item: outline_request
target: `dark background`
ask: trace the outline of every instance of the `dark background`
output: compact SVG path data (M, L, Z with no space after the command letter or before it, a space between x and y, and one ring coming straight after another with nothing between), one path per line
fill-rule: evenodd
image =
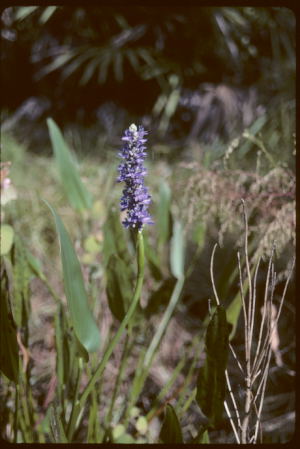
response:
M141 6L107 7L8 7L2 12L1 67L2 99L2 120L7 128L13 125L4 121L17 111L21 136L22 120L44 122L46 116L52 116L59 124L96 125L107 133L110 121L126 122L128 116L146 119L145 124L159 127L163 113L154 106L161 96L169 97L176 88L180 93L180 99L168 113L166 125L161 126L159 135L168 139L183 139L190 136L211 142L217 135L225 140L231 137L233 131L226 121L230 120L230 108L236 108L237 129L249 124L239 122L241 105L249 104L253 120L265 110L273 111L280 104L292 102L295 94L295 16L291 9L276 7L156 7ZM202 126L195 125L197 111L206 104L207 92L212 93L209 103L202 115ZM219 85L229 88L225 94L216 90ZM195 93L199 97L195 104L190 100ZM25 122L26 134L29 124Z

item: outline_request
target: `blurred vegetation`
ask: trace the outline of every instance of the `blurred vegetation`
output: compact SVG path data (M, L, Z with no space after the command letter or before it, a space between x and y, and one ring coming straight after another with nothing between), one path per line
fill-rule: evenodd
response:
M51 115L63 126L73 122L91 125L96 123L106 131L117 130L115 121L123 122L124 114L147 119L152 128L156 125L160 135L188 136L194 120L181 118L187 115L186 111L182 111L180 99L190 93L198 92L201 86L227 85L232 88L245 90L254 86L258 96L258 105L262 104L269 110L278 109L284 117L295 96L295 17L292 11L286 8L222 7L163 7L129 6L116 8L110 7L9 7L2 12L2 82L6 87L3 92L2 105L10 113L30 97L38 97L40 101L40 116ZM218 121L219 109L215 109L215 103L222 102L216 93L210 106L211 120ZM238 95L232 99L233 105L239 101ZM228 107L230 98L226 95L225 101ZM22 83L18 76L22 72ZM121 130L125 123L120 123Z

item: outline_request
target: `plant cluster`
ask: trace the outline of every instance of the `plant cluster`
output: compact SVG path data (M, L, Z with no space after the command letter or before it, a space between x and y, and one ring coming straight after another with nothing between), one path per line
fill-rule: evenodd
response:
M282 276L284 287L281 292L275 271L274 248L269 256L267 270L262 269L262 235L255 235L261 223L268 229L276 216L291 226L286 239L277 249L283 254L294 231L292 211L294 182L287 169L278 166L265 175L226 170L222 173L196 165L176 168L174 184L161 181L162 165L158 163L157 174L148 177L149 192L144 184L146 147L145 130L133 124L125 131L117 181L116 176L117 157L115 153L112 169L81 166L82 176L67 143L55 121L49 118L47 123L54 155L54 163L47 161L48 172L37 168L50 187L44 191L44 204L40 200L41 178L36 180L36 196L28 189L21 189L19 183L28 181L14 176L18 169L23 174L23 163L14 143L7 138L6 144L12 146L10 177L7 165L1 166L1 185L3 196L13 187L18 196L8 197L1 220L1 295L0 359L1 363L1 437L13 442L164 443L205 443L222 440L222 432L226 432L227 442L248 443L264 441L263 410L267 398L268 378L273 368L282 370L284 378L293 376L293 363L282 352L280 318L286 303L292 307L292 300L287 301L294 260ZM236 230L242 237L241 249L226 282L229 287L238 282L238 293L230 300L214 279L216 246L206 267L211 277L211 293L205 300L206 313L202 323L189 317L183 301L184 289L194 271L198 269L197 260L209 235L207 231L213 221L223 233ZM32 204L32 213L48 218L36 224L32 216L28 228L24 226L24 201ZM244 231L229 200L239 201L245 197L243 204ZM33 225L48 242L47 250L33 238ZM263 276L264 294L262 304L258 292L258 278ZM118 213L118 181L125 183ZM191 258L187 251L192 241L195 252ZM293 422L293 412L289 409L288 423ZM61 278L56 266L60 263L62 267ZM270 196L268 214L264 207ZM149 164L149 174L156 167ZM36 164L45 163L37 157ZM292 217L285 215L289 209Z

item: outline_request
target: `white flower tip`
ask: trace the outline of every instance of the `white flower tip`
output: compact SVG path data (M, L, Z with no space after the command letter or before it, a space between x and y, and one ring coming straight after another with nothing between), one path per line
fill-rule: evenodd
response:
M137 132L137 126L135 124L131 124L129 128L129 131L135 133Z

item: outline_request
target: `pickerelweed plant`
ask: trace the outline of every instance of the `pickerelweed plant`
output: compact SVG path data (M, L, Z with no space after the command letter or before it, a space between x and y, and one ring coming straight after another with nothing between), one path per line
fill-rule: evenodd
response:
M150 244L146 225L153 223L149 210L151 197L145 184L146 130L133 124L124 132L118 181L125 184L120 202L122 222L106 200L116 175L116 153L110 177L103 176L106 188L100 194L106 205L103 221L100 225L95 199L96 189L91 196L80 178L78 167L72 161L71 153L59 128L51 118L47 120L57 168L61 176L60 196L64 182L65 198L76 213L81 212L77 238L80 250L87 251L93 241L92 225L103 235L103 245L91 246L96 263L90 264L82 258L80 262L64 222L54 208L45 201L54 217L59 242L65 295L53 288L39 260L34 257L18 234L22 235L11 216L5 215L6 222L1 228L0 368L3 374L0 391L0 426L3 437L15 442L96 443L208 443L226 424L226 413L231 425L236 443L255 443L261 440L264 400L272 354L279 356L277 325L293 266L289 271L281 300L275 291L277 279L272 256L268 266L263 304L259 303L259 259L257 264L252 263L253 242L248 245L248 226L245 208L244 213L245 234L244 248L231 275L230 286L240 279L240 291L233 290L235 295L229 304L226 292L213 273L214 247L211 260L211 278L215 301L209 302L208 313L202 325L197 322L193 339L189 331L184 342L184 327L174 329L174 311L182 309L186 318L185 304L178 305L184 288L197 264L197 255L207 237L205 227L198 228L196 252L188 258L183 209L190 206L191 195L180 210L180 221L174 212L171 188L161 180L153 210L156 224L153 241L156 246ZM47 324L54 336L55 371L47 360L49 367L47 390L45 395L35 371L41 366L35 353L32 325L31 307L39 317L38 326L41 336L37 341L44 341L47 332L39 324L51 316ZM44 284L51 296L50 311L45 312L45 296L37 303L38 296L32 295L29 283L34 277ZM237 320L244 314L245 354L232 341L239 329ZM144 283L144 267L147 263L145 305L138 308ZM8 172L6 164L1 170L1 182L6 193L9 188L6 180ZM186 416L191 413L198 420L194 428L186 428ZM173 364L165 364L164 347L173 354ZM135 250L127 244L129 232L134 236ZM159 389L152 400L152 378ZM163 269L163 255L167 254L166 275ZM240 377L238 391L235 379L237 369ZM163 411L164 417L160 429L157 425ZM164 374L156 383L154 374ZM200 185L198 181L191 183L191 189ZM133 270L136 257L137 273ZM109 325L104 328L107 316ZM233 359L238 365L228 363ZM37 402L45 396L44 403Z

